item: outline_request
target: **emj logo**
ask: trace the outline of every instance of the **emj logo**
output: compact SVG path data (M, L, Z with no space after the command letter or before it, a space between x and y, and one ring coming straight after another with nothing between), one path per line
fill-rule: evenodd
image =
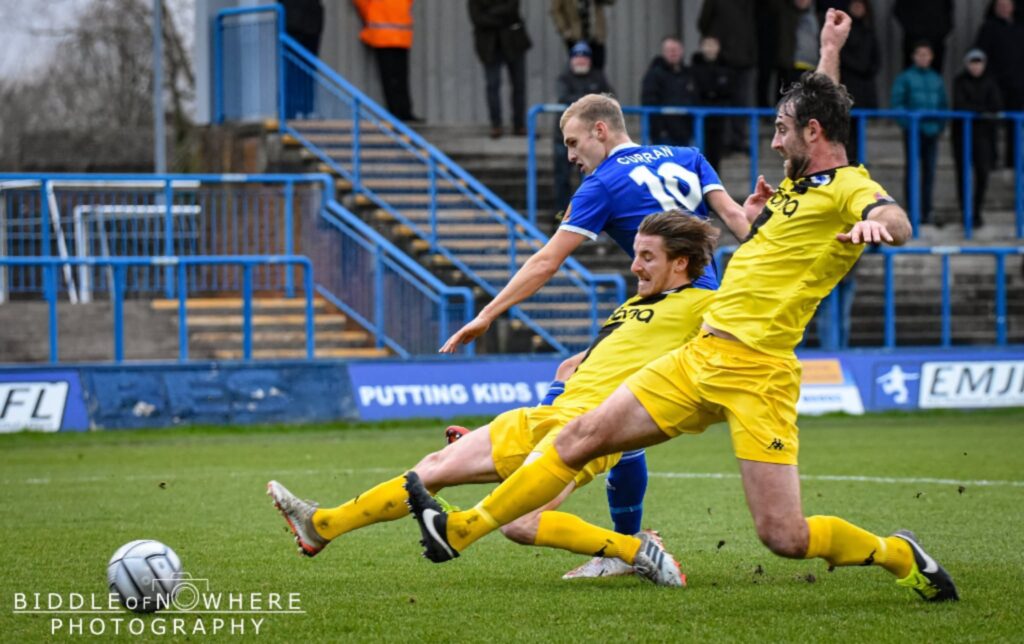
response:
M1007 407L1024 405L1024 361L967 361L961 362L927 362L922 366L919 405L924 408Z

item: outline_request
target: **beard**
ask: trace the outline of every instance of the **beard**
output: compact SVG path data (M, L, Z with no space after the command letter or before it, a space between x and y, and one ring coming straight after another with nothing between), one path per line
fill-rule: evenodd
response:
M784 161L784 168L787 176L791 181L795 181L805 175L807 169L810 165L810 158L803 153L792 155Z

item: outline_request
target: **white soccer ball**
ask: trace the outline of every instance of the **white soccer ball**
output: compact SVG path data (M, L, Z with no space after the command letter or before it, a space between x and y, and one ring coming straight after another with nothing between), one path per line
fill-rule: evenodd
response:
M107 578L110 592L117 594L123 606L136 613L149 613L170 607L184 575L179 557L169 546L154 540L134 540L118 548L108 563Z

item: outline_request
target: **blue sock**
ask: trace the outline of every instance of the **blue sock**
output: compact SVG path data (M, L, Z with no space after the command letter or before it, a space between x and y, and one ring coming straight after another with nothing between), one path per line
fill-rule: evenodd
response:
M555 379L550 385L546 395L539 405L542 406L548 406L552 405L556 398L564 392L565 387L565 383Z
M606 490L611 516L616 532L632 535L640 532L643 512L643 502L648 480L645 452L642 448L624 453L620 461L608 473Z

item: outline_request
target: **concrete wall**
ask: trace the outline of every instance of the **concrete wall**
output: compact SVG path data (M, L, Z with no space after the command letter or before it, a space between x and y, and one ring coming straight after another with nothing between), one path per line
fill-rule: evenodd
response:
M464 0L419 0L414 7L416 32L412 55L411 88L415 113L434 123L487 123L483 71L473 51L472 30ZM681 33L689 56L695 50L699 36L695 26L703 0L620 0L608 11L610 27L607 74L620 99L627 104L638 104L640 80L663 35ZM357 38L362 23L349 0L325 0L326 16L320 56L338 72L378 100L382 98L372 53ZM556 77L566 62L565 50L547 13L549 4L546 0L522 0L523 15L534 45L527 58L528 104L551 100ZM962 55L970 47L988 5L987 0L956 0L956 30L947 43L946 77L950 80L959 69ZM880 94L884 99L900 66L901 31L891 17L892 0L875 0L876 24L886 56L879 78ZM209 20L196 19L196 65L199 103L208 106L208 58ZM261 4L253 0L197 0L197 16L212 16L222 7ZM199 115L202 122L208 118L208 108Z

